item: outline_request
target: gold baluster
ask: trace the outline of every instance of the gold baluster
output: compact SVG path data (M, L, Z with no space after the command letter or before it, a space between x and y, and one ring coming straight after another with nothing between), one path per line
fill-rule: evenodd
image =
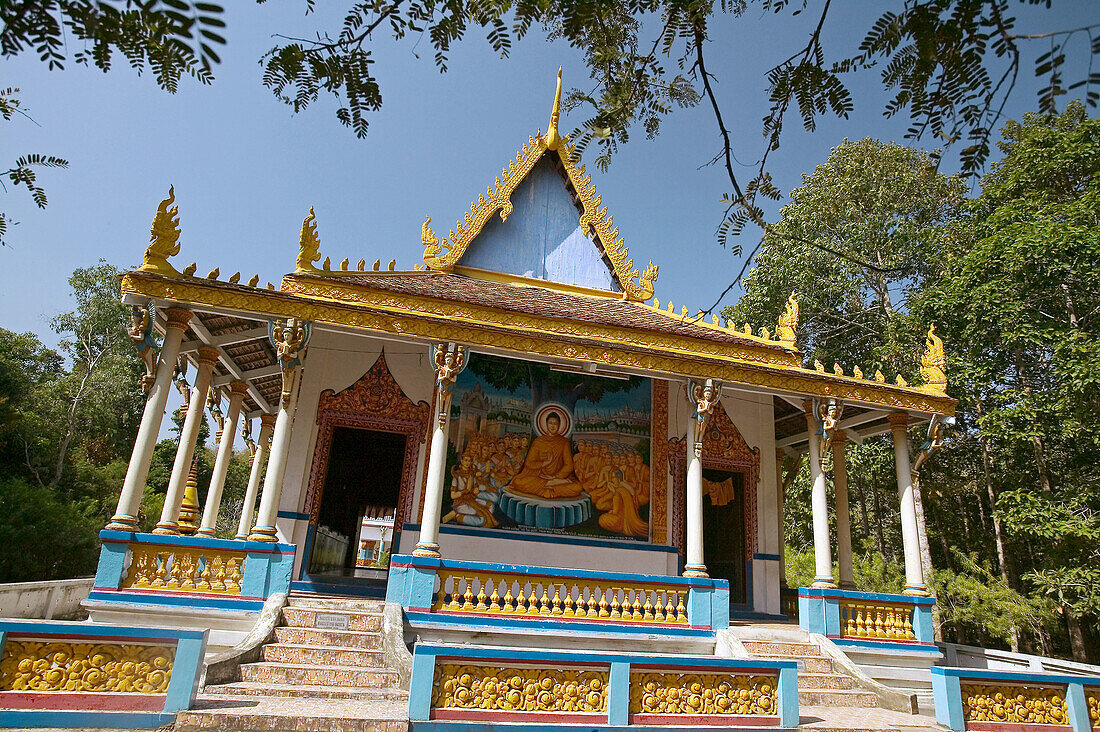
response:
M666 589L665 594L667 603L665 607L665 622L676 622L676 610L673 604L672 599L673 593Z
M911 639L915 639L916 637L913 630L911 619L911 612L906 612L904 619L904 625L905 637Z
M597 587L590 585L588 588L588 596L586 604L585 618L598 618L598 607L596 597Z
M485 587L485 579L481 578L477 578L478 580L479 589L476 596L477 602L475 609L479 612L483 612L487 611L488 607L486 603L486 596L484 591Z
M843 615L841 622L842 635L849 636L854 635L855 623L855 612L854 607L850 604L845 604L840 606Z
M563 614L562 603L559 592L559 586L556 582L553 583L554 591L552 602L552 615L556 616L560 616Z
M856 635L859 637L869 637L868 624L868 607L861 605L857 607L857 630Z
M149 552L135 548L132 553L130 569L132 578L130 585L136 587L148 587L154 580L156 575L155 570L155 560L151 561L151 557Z
M650 599L650 594L649 590L644 590L644 604L642 608L643 614L643 620L651 621L655 620L655 617L652 605Z
M531 588L530 595L528 600L527 615L539 615L539 602L537 594L537 590L538 586L536 582L532 581L530 584Z
M599 587L600 595L598 606L599 610L598 613L598 617L602 618L606 618L610 617L610 613L608 609L607 594L608 596L608 589L604 587Z
M188 555L188 560L185 575L185 586L193 589L197 588L198 576L198 566L197 559L192 555Z
M488 611L492 613L497 613L501 612L500 597L498 591L498 586L499 580L495 578L490 580L492 584L492 591L489 604Z
M202 570L200 574L200 580L197 586L198 590L209 590L211 586L210 581L211 574L210 569L210 559L205 556L198 557L202 562Z
M215 559L215 574L214 579L212 582L212 590L220 592L224 592L226 588L225 583L225 562L224 557L216 556Z
M884 637L884 625L883 612L881 607L875 608L875 616L874 637L879 638Z
M446 603L447 597L446 586L447 578L445 575L439 574L440 581L439 588L432 606L432 610L439 610L444 608Z
M539 615L549 615L552 613L546 581L541 583L542 591L542 595L539 601Z
M563 585L563 589L565 590L565 596L563 602L564 606L563 617L575 617L574 606L574 601L572 595L573 589L571 585ZM578 600L580 599L578 594Z
M643 619L642 608L639 597L640 591L637 589L633 589L633 602L631 607L632 611L630 620L639 621Z
M682 591L677 591L678 601L676 612L677 622L684 623L688 623L687 612L684 603L686 592Z
M611 608L611 619L621 619L622 617L621 607L618 598L619 592L619 588L612 588L611 591L612 595Z
M465 591L463 595L463 599L462 610L468 612L473 610L476 606L474 600L474 596L472 592L473 578L471 577L465 579Z
M513 582L510 578L506 578L506 592L503 601L502 613L511 614L515 612L514 599L511 590Z
M157 552L155 561L157 565L156 572L156 577L152 583L152 587L162 587L166 585L166 578L168 570L168 553L162 552Z
M448 610L457 611L461 610L461 605L459 601L460 597L460 578L456 575L450 575L449 577L451 584L450 601L448 605Z
M665 622L665 612L663 598L667 597L667 590L654 590L654 620L657 622Z

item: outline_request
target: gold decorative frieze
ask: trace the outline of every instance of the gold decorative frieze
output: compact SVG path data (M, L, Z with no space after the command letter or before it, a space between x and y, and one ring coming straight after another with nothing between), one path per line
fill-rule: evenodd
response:
M241 595L241 581L246 555L244 551L209 550L202 547L176 547L160 545L130 544L130 558L126 576L121 584L121 589L147 589L171 591L186 591L233 595Z
M743 358L742 347L724 344L722 356L669 348L664 335L644 339L638 330L622 329L629 332L629 339L617 340L610 337L578 336L549 331L538 318L498 312L495 322L472 322L462 315L445 316L408 308L418 302L408 302L405 308L349 306L335 301L311 300L286 293L243 289L196 280L170 279L133 271L122 277L123 293L276 317L291 317L390 334L436 340L461 342L474 346L488 346L535 356L554 357L677 375L698 375L701 371L723 382L754 385L811 396L828 397L925 413L954 414L955 400L948 397L873 381L837 377L794 366L753 363Z
M432 707L438 709L495 710L521 712L552 712L599 713L607 711L609 671L605 670L543 668L517 668L459 664L438 663L435 670L432 700Z
M153 694L166 694L175 657L175 647L150 645L61 642L14 639L8 638L0 663L0 690L12 691L61 692L123 692Z
M1085 687L1086 702L1091 728L1096 729L1100 728L1100 688L1093 688Z
M661 671L648 672L631 672L630 714L675 715L725 715L778 716L777 677L764 675L737 675L729 673L680 673Z
M964 720L968 722L985 722L1068 725L1065 690L1060 688L1036 686L1019 686L995 684L961 684Z

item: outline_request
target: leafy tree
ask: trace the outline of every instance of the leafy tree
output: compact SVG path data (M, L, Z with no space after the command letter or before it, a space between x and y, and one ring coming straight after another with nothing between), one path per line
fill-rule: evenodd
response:
M0 554L0 582L36 581L86 576L94 572L97 555L97 533L102 524L84 515L78 507L66 501L60 496L18 477L0 476L0 544L8 549Z
M25 186L38 208L46 208L47 200L45 190L37 184L37 175L36 168L45 167L68 167L68 161L58 157L39 154L26 154L18 157L12 166L0 174L0 185L3 185L2 178L6 177L14 187ZM9 121L17 113L26 117L28 113L22 108L18 96L19 90L15 88L0 89L0 114L4 121ZM7 245L6 235L9 227L20 223L12 220L0 211L0 246Z

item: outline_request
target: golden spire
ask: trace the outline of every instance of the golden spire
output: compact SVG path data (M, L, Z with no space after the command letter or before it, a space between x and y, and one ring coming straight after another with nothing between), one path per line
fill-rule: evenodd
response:
M558 131L558 126L560 114L561 91L562 75L562 68L559 67L555 97L550 118L548 130L545 136L546 146L548 150L557 150L561 141Z
M180 533L187 536L193 535L198 528L199 510L197 491L198 461L194 459L186 481L184 495L181 505L178 523Z

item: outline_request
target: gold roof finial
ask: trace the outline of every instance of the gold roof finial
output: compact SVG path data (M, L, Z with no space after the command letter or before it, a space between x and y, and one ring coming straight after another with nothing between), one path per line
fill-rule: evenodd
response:
M180 250L179 238L180 230L177 205L175 205L174 186L170 186L169 195L158 206L151 228L150 242L143 256L143 263L140 269L170 276L179 276L179 272L168 262L168 258L177 255Z
M557 150L561 141L558 131L558 127L560 115L561 89L562 77L562 67L559 67L557 78L555 97L550 118L548 130L545 136L546 146L548 150Z
M296 272L315 272L319 270L312 264L320 259L319 247L320 243L315 218L314 208L311 206L308 214L303 221L300 233L299 251L296 261Z

